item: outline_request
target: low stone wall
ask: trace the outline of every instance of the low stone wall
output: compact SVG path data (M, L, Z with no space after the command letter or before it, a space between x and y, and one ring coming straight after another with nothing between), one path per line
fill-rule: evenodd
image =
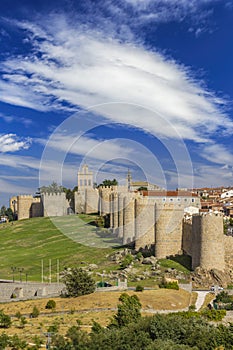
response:
M0 302L15 300L23 300L36 298L41 297L52 297L59 296L64 289L65 289L65 285L62 283L31 283L33 282L26 283L14 282L16 283L11 282L7 283L2 282L0 285Z

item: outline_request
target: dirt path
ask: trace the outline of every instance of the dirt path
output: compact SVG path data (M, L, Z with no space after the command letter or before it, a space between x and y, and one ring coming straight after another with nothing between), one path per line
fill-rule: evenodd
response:
M205 300L206 295L210 292L207 291L196 291L198 295L197 298L195 305L196 307L196 311L199 311Z

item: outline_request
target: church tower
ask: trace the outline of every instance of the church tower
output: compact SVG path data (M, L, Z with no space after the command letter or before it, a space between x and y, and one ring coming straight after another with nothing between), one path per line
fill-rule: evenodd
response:
M78 190L81 191L86 189L90 189L93 188L93 172L88 170L88 165L84 164L81 170L82 171L78 171Z

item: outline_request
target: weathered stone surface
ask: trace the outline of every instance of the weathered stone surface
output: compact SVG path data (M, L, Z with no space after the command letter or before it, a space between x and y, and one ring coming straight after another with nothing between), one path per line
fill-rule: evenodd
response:
M142 264L153 265L155 265L157 261L157 259L153 256L149 257L147 257L143 259Z
M220 271L216 269L213 269L209 271L199 267L197 268L196 268L194 273L192 274L193 288L205 288L209 289L212 285L217 285L221 286L225 288L227 287L227 285L231 283L231 277L228 271Z

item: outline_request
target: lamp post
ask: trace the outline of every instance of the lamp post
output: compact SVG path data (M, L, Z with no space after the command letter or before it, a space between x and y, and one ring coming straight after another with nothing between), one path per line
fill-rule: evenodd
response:
M18 272L20 273L20 282L22 282L22 273L24 270L24 268L18 268Z
M15 281L15 271L18 269L14 266L12 267L11 268L13 276L13 284Z

